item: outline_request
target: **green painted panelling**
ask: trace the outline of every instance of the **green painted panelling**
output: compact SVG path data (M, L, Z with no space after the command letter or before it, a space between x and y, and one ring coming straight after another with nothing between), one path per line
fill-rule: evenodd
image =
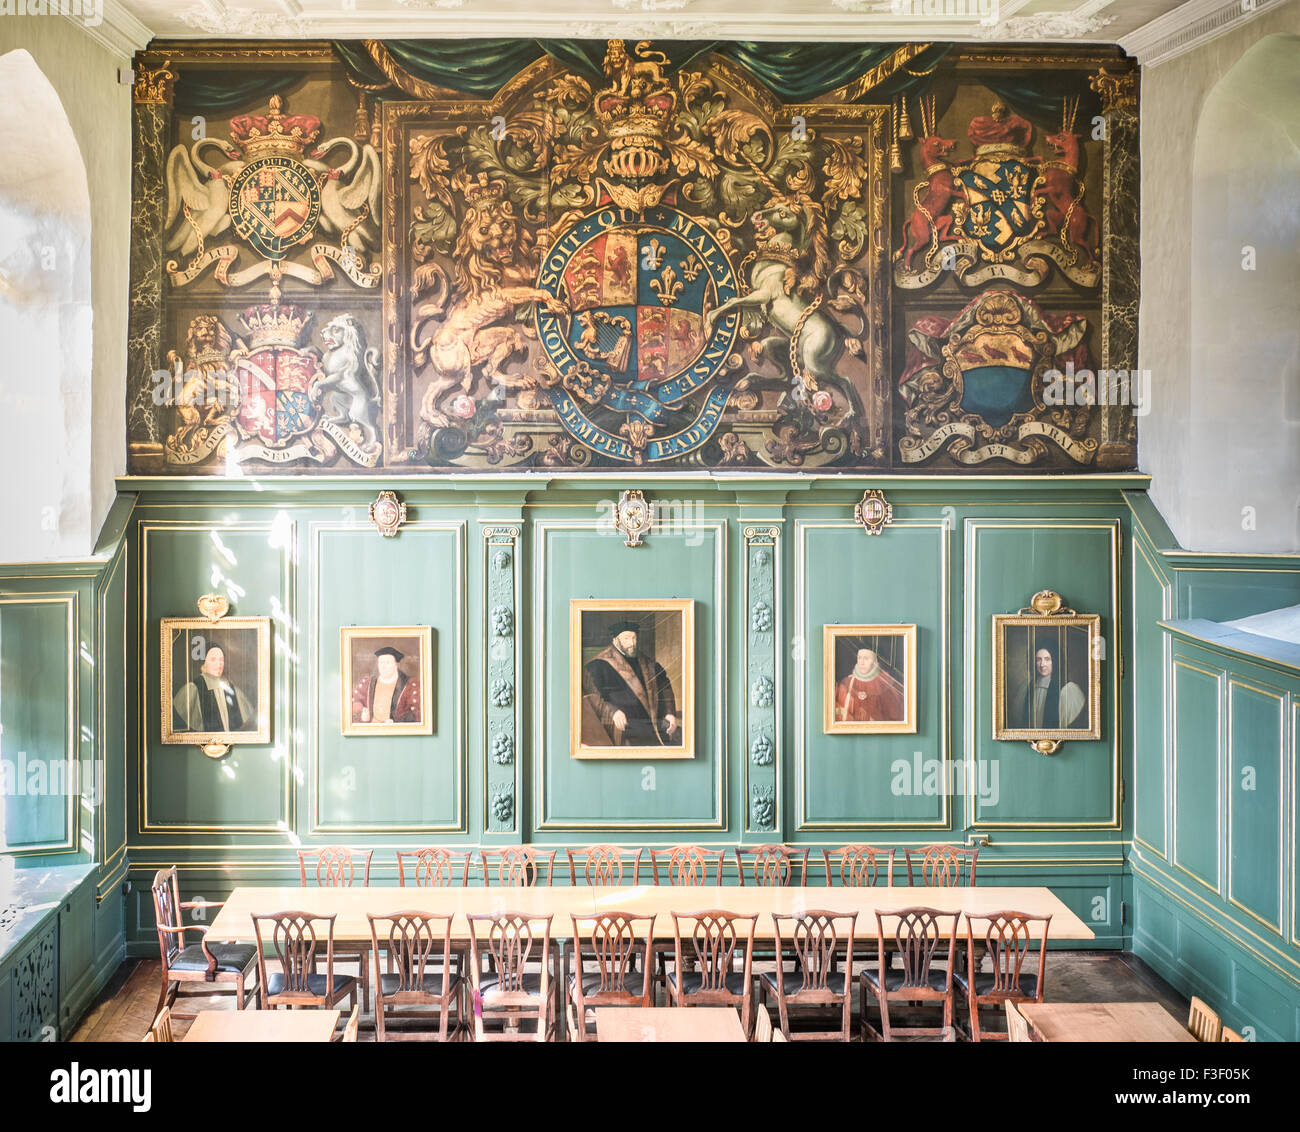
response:
M870 537L856 524L813 522L796 524L796 588L803 594L795 640L805 642L793 668L801 675L801 703L794 705L804 797L801 825L828 828L861 825L941 825L944 821L946 783L938 764L949 758L944 674L952 653L947 638L945 564L952 533L941 520L926 526L892 526L886 536ZM823 725L824 626L838 624L917 624L917 733L892 735L826 735Z
M536 653L532 659L535 682L532 690L533 740L542 796L534 802L534 820L537 827L632 828L661 825L683 828L721 827L726 819L718 784L725 748L720 741L728 725L726 667L727 534L723 523L705 518L697 529L682 533L651 535L641 547L631 548L606 524L597 528L592 519L542 520L534 526L535 548L545 567L533 571L539 587L534 599ZM570 601L591 598L625 599L662 598L695 600L695 758L667 760L580 760L571 758L569 725Z
M1164 703L1166 691L1164 658L1166 643L1164 634L1154 630L1155 623L1169 614L1173 588L1159 564L1159 555L1144 539L1134 538L1131 553L1133 593L1131 664L1129 671L1131 695L1124 703L1133 707L1134 775L1133 821L1135 837L1162 855L1168 856L1168 769Z
M399 538L378 538L373 529L356 526L346 529L315 528L312 547L312 620L309 653L316 661L302 674L312 726L307 753L316 790L317 824L322 831L359 826L379 832L389 825L417 829L456 829L462 825L461 789L465 748L462 707L466 675L463 634L464 572L464 524L439 526L423 523L405 528ZM340 628L354 626L430 626L433 631L433 696L426 702L433 711L434 733L430 736L344 736L340 734L342 706Z
M985 782L993 783L995 767L999 795L996 805L983 803L977 791L974 800L975 824L1109 824L1113 819L1115 788L1113 766L1119 741L1115 726L1114 672L1116 635L1114 574L1120 532L1117 521L1043 518L1039 527L1030 520L1017 523L969 519L966 526L967 624L974 637L974 678L967 683L974 755ZM1014 613L1027 606L1034 593L1046 588L1060 593L1067 608L1101 615L1101 634L1106 650L1102 661L1101 740L1067 741L1054 756L1039 755L1027 743L992 740L992 615Z
M1285 784L1284 695L1274 689L1258 688L1231 680L1228 691L1230 709L1228 801L1229 841L1229 899L1281 933L1283 929L1283 862L1285 858L1283 790Z
M1178 616L1182 618L1200 618L1216 621L1228 621L1300 603L1300 565L1281 561L1276 565L1259 568L1219 569L1200 567L1180 570L1177 576L1180 590Z
M1220 810L1223 769L1219 679L1216 674L1175 659L1173 671L1174 767L1174 862L1216 893L1220 890Z
M69 682L69 605L61 601L27 601L11 598L0 604L0 756L3 762L4 821L0 841L15 849L62 844L69 840L68 792L78 790L78 783L69 783L69 702L73 692Z
M292 712L295 669L306 648L307 629L289 601L286 559L294 554L294 525L282 511L278 518L262 513L236 521L220 512L147 521L140 530L144 589L143 641L140 648L144 686L145 812L137 817L145 832L189 828L196 832L251 827L273 829L288 818L287 763L304 722ZM209 759L195 745L161 744L159 633L161 617L197 617L196 598L211 591L229 597L232 616L272 616L272 743L235 746L224 759Z
M134 652L130 645L133 635L128 633L128 587L132 571L127 550L124 545L106 568L97 588L97 600L94 669L96 675L99 718L97 730L96 780L100 801L96 824L97 860L109 866L110 876L125 866L126 854L126 780L128 760L128 690L135 683Z

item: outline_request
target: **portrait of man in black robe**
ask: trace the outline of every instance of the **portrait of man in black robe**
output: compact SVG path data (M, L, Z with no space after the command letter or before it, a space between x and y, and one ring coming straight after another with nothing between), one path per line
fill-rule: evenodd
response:
M583 716L582 737L585 745L641 747L680 746L682 742L682 727L672 684L664 667L645 651L645 642L638 622L620 619L611 626L609 644L583 665Z

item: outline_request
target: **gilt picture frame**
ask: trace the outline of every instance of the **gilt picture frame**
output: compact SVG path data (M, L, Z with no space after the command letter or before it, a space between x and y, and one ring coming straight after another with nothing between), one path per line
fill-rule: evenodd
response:
M1038 613L1030 609L992 616L992 655L993 739L1029 741L1042 754L1053 754L1065 740L1099 740L1101 736L1101 661L1103 649L1100 614L1082 614L1060 607L1060 596L1046 590L1034 599Z
M576 759L687 759L695 757L694 650L694 601L690 599L575 599L570 602L570 755Z
M823 728L825 734L900 734L917 732L917 626L913 624L880 624L852 625L830 624L823 627Z
M259 745L271 742L271 633L269 617L222 617L219 621L204 617L160 618L160 675L161 743L168 745L198 745L215 756L231 745Z
M433 687L433 634L430 626L345 626L340 628L340 710L341 732L344 736L389 735L433 735L435 706Z

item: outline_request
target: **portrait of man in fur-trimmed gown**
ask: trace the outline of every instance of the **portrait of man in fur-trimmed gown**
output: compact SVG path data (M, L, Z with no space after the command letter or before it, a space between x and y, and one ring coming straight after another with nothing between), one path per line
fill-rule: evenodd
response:
M673 687L665 668L644 650L640 623L621 619L611 626L609 644L583 666L583 744L591 746L619 746L640 747L681 745L682 729Z

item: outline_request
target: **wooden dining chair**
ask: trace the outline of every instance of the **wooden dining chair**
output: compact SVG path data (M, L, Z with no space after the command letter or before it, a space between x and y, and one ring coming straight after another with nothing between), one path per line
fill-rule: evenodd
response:
M165 1006L157 1013L149 1032L154 1042L162 1042L171 1043L175 1041L172 1025L172 1014L169 1008Z
M485 886L520 887L551 886L556 850L542 850L529 846L511 846L499 849L482 850L480 854Z
M370 869L373 850L355 851L345 847L326 847L318 849L297 851L300 868L300 881L303 888L310 884L308 870L309 864L312 869L311 875L316 885L322 887L352 887L356 885L359 872L361 886L369 886Z
M750 882L746 880L747 871L753 884L759 887L783 887L807 885L808 848L793 848L779 844L736 847L735 852L741 887Z
M584 884L591 886L609 886L638 885L642 857L645 849L639 848L632 850L615 845L601 844L576 849L570 848L566 850L569 863L571 884L577 886L580 875Z
M728 1005L740 1007L742 1028L748 1038L752 1026L753 996L752 966L754 934L758 916L737 914L718 909L710 909L688 914L671 913L674 924L674 969L666 974L668 990L672 1006ZM683 924L688 925L688 934L683 937Z
M946 943L946 954L953 954L956 944L958 915L926 907L910 907L894 912L876 912L877 964L865 966L860 975L861 1005L861 1027L864 1041L870 1039L892 1041L897 1036L927 1036L953 1040L954 987L951 970L944 969L937 960ZM942 1006L942 1025L935 1027L898 1027L891 1024L889 1002ZM889 937L901 957L901 969L896 969L889 963L885 918L897 920ZM868 1004L874 997L880 1016L879 1030L869 1024ZM952 924L945 934L942 925L944 918Z
M654 1005L654 981L645 975L650 970L649 957L656 916L610 910L590 918L572 915L573 971L569 978L568 993L573 1007L572 1024L578 1041L595 1041L594 1018L588 1019L588 1012L600 1007L650 1007Z
M555 990L551 975L551 924L554 917L507 911L500 914L469 914L471 951L471 987L475 1041L553 1041L557 1015ZM522 1022L535 1021L535 1030L530 1033L521 1029ZM500 1021L502 1030L489 1030L486 1023Z
M353 887L357 885L368 887L373 849L364 851L336 846L297 851L300 868L300 882L302 887L307 887L313 882L320 887ZM341 945L338 949L341 955L355 955L363 1010L369 1011L370 990L368 949L366 943Z
M1007 1034L1009 1042L1032 1042L1028 1021L1018 1008L1015 1001L1011 999L1005 999L1004 1005L1007 1022Z
M966 887L975 886L979 846L967 847L944 844L934 844L915 848L904 848L909 886L938 887Z
M161 963L161 987L155 1012L170 1007L177 1018L194 1018L195 1014L176 1011L175 1004L182 986L199 985L205 996L215 993L234 993L236 1009L242 1010L257 995L256 980L257 960L256 949L252 944L208 941L208 925L183 923L183 912L192 910L222 907L221 903L203 900L181 902L179 894L177 870L175 866L155 872L151 886ZM199 942L185 945L186 933L196 933Z
M866 844L848 844L834 850L822 849L827 886L835 884L846 887L872 887L882 885L893 886L894 849L882 849Z
M399 886L432 887L464 887L468 885L470 854L438 847L424 847L416 850L396 852L399 874Z
M1046 982L1047 941L1051 917L1013 911L999 911L983 916L965 916L965 929L967 967L954 970L953 977L968 1002L971 1040L1008 1038L1006 1033L982 1031L979 1015L981 1007L991 1006L1001 1009L1003 1003L1043 1002ZM1026 964L1037 932L1038 970L1029 970ZM992 972L982 971L981 952L991 959ZM985 926L977 932L973 925L977 923Z
M257 945L261 1009L271 1009L279 1006L332 1008L347 997L356 1005L358 981L354 976L336 974L334 967L334 929L336 914L322 915L301 911L285 911L271 914L253 914L252 918ZM268 943L281 970L268 974L265 948ZM318 969L322 933L325 937L325 972ZM263 936L263 925L268 929L268 939Z
M665 883L670 886L699 886L720 885L725 852L696 845L682 845L662 849L650 848L653 882L656 886ZM662 865L666 881L660 881Z
M1220 1042L1222 1033L1222 1023L1218 1014L1199 998L1194 996L1191 998L1187 1028L1199 1042Z
M1242 1034L1226 1026L1222 1028L1221 1042L1244 1042L1244 1038Z
M448 1040L459 1032L462 1022L463 985L458 958L451 936L453 916L430 914L418 911L398 911L385 915L367 914L376 966L374 974L376 1040ZM438 1030L388 1030L390 1021L437 1020ZM387 956L389 971L378 971L378 958L382 951Z
M770 1013L765 1005L761 1005L756 1008L754 1031L750 1041L754 1043L771 1043L774 1039L774 1031Z
M341 1037L340 1043L354 1043L358 1042L360 1009L359 1005L354 1005Z
M810 910L800 915L772 913L776 940L777 968L759 975L760 1005L765 1007L769 993L776 996L780 1030L787 1040L851 1041L851 1011L854 941L857 913L844 913L825 910ZM839 1015L839 1029L791 1032L790 1013L792 1008L820 1014L835 1012Z

